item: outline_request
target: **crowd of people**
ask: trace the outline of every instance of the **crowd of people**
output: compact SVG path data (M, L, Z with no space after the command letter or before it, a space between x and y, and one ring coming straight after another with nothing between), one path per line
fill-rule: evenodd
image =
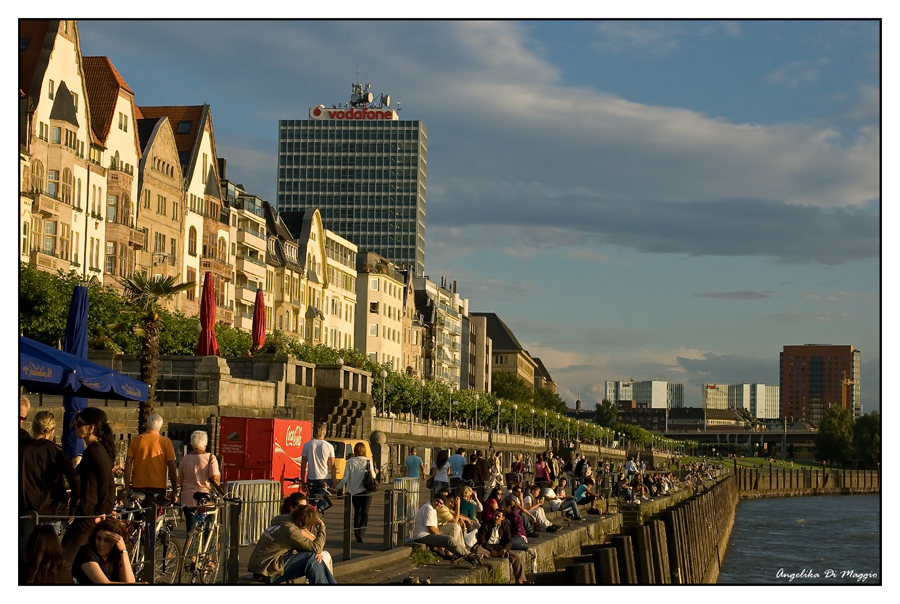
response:
M19 535L20 583L136 583L129 559L125 526L114 512L119 494L114 471L117 453L115 440L105 412L101 408L88 407L76 413L71 425L77 438L83 442L83 452L72 460L54 441L56 418L51 411L40 411L33 416L31 434L21 428L31 406L26 396L20 398L19 460L20 464L19 517L36 511L40 523L27 538L21 522ZM124 492L136 491L158 499L180 500L189 527L196 508L193 493L208 492L221 478L215 456L205 452L209 437L202 430L191 434L191 452L183 457L178 468L171 440L159 434L164 420L156 413L146 418L146 431L130 440L123 466Z

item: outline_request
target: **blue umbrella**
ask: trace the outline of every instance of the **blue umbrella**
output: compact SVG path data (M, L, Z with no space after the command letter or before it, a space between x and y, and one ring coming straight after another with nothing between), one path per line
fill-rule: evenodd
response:
M63 350L68 353L87 360L88 320L88 289L86 285L77 285L74 289L68 315L65 333ZM72 424L77 413L87 406L87 398L66 395L63 399L64 415L62 446L64 451L70 458L81 454L84 447L82 441L76 437Z
M24 337L20 336L19 347L20 370L19 379L20 385L30 392L63 396L142 401L147 399L149 387L146 383L101 365Z

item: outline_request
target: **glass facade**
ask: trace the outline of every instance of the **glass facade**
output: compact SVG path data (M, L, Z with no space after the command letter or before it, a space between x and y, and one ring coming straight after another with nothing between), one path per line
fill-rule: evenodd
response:
M277 187L277 204L279 211L299 211L310 208L319 208L326 228L358 245L359 253L375 252L404 269L410 269L420 277L424 270L427 131L421 122L396 120L280 120Z

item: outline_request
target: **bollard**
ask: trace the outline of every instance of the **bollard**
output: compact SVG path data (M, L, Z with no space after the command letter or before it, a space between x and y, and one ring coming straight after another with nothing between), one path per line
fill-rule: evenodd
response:
M583 585L593 585L597 584L595 571L593 563L580 563L570 565L565 567L565 572L570 584Z
M396 503L393 509L401 511L397 521L396 530L397 536L395 542L395 546L401 546L405 544L410 535L408 535L408 528L406 520L406 492L402 490L398 490L396 493Z
M651 585L655 583L653 560L650 541L650 530L648 526L644 525L635 526L633 530L635 549L635 559L638 572L639 583L647 585Z
M343 546L343 554L342 559L345 561L351 559L351 536L352 534L351 519L352 497L347 490L344 496L344 523Z
M607 544L607 546L592 552L598 584L609 585L621 584L619 573L616 551L615 547Z
M658 584L671 584L670 569L668 557L668 551L664 521L660 520L652 520L648 523L650 530L655 579Z
M149 584L153 584L155 579L154 574L156 559L156 523L158 508L157 504L152 500L145 512L146 533L147 537L145 546L144 563L141 573L141 580Z
M228 512L227 516L228 528L228 541L227 545L228 549L226 559L223 581L224 584L237 584L239 577L239 554L241 517L241 513L243 504L241 500L228 501Z
M626 535L613 536L610 541L616 549L621 584L638 584L631 537Z
M394 522L392 501L393 491L392 489L386 489L384 493L384 522L383 545L382 551L387 551L392 549L393 523Z

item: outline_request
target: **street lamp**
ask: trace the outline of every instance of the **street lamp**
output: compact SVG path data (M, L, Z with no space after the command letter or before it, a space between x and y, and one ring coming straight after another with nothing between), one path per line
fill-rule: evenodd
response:
M479 396L477 393L474 395L475 405L475 428L477 431L478 427L478 406Z
M424 394L425 380L423 377L419 382L421 387L422 396L420 406L420 410L419 421L422 422L424 421L423 418Z
M548 413L546 410L543 412L544 418L544 437L546 440L547 436L547 417Z
M531 407L531 433L532 439L534 436L534 419L535 409Z
M383 396L382 415L385 415L386 393L386 380L387 374L386 370L382 369L380 375L383 379Z
M448 427L452 426L452 407L453 401L452 399L453 387L451 384L448 388L449 401L448 410L449 408Z
M499 435L500 432L500 416L501 402L499 399L496 403L497 409L497 426L496 430Z
M517 432L517 404L513 404L514 414L514 434L518 433Z
M560 432L559 425L560 414L556 414L556 425L555 423L556 431L556 436L557 440L558 440L560 436Z
M570 432L571 422L571 418L567 418L567 441L570 441Z

